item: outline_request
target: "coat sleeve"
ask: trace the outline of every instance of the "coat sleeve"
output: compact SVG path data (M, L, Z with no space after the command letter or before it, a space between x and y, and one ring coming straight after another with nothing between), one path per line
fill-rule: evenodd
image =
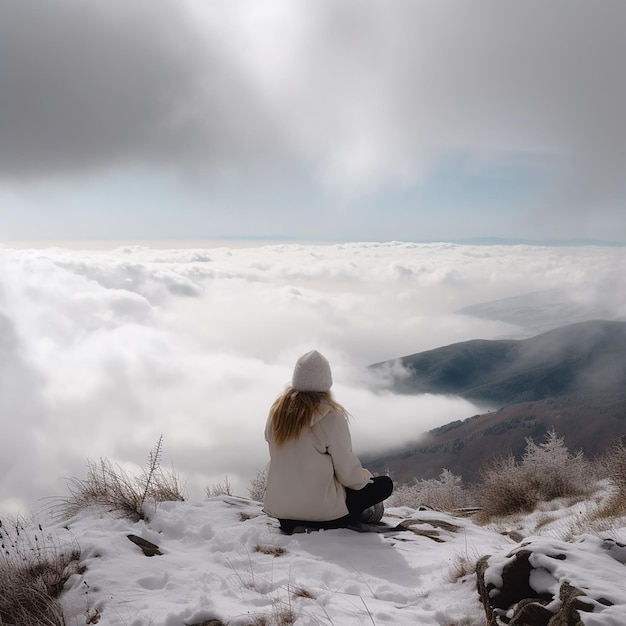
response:
M345 487L355 490L361 489L372 479L372 474L362 466L358 458L352 449L351 437L347 421L344 416L338 413L332 413L326 417L332 425L327 446L327 452L331 456L337 480Z

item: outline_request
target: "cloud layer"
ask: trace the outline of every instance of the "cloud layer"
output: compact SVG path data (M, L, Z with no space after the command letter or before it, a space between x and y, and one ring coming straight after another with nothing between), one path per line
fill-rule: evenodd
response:
M544 289L562 288L579 306L602 307L625 318L624 248L583 248L481 247L390 243L322 246L278 245L257 247L162 250L127 246L113 251L53 249L3 249L0 258L0 412L3 421L0 442L0 512L38 509L40 498L65 494L64 477L84 477L86 460L104 456L129 468L139 467L161 434L165 440L165 464L173 463L187 483L190 497L202 497L204 488L228 476L236 491L245 495L248 482L268 461L262 432L269 405L289 381L297 356L315 346L327 355L334 370L335 396L352 412L354 447L361 453L398 445L434 426L477 413L481 409L456 398L394 396L385 389L385 380L373 378L366 365L458 341L475 338L524 337L525 327L457 314L463 306Z
M410 186L456 163L463 171L484 172L505 180L507 167L559 182L540 210L558 209L553 229L565 214L586 220L591 212L617 225L625 189L626 138L622 112L626 109L624 3L618 0L505 3L481 0L467 7L450 1L399 0L392 9L382 0L308 2L296 0L245 1L241 3L162 0L157 8L147 0L62 0L53 4L42 0L3 3L0 12L0 140L0 178L7 182L75 178L121 170L174 171L216 183L232 177L311 181L340 196L362 195L391 186Z

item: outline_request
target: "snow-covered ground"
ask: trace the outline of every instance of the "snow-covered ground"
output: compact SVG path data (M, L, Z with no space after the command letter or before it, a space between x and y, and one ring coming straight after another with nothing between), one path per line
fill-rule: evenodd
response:
M82 550L84 571L69 578L62 599L68 626L97 622L102 626L203 626L215 619L232 626L263 624L404 625L477 626L486 623L473 574L463 574L463 564L489 553L501 560L520 543L501 533L506 530L541 533L542 551L563 551L564 539L584 513L585 503L542 512L499 525L479 526L469 519L434 511L419 511L405 507L387 509L385 520L393 525L402 520L413 529L394 534L359 533L344 529L286 536L279 531L277 522L264 515L261 504L244 498L222 496L204 501L163 503L150 516L148 522L133 522L87 511L51 530L57 542L76 541ZM558 583L559 577L573 578L573 584L599 589L612 603L601 615L585 614L586 623L618 626L626 623L626 572L623 559L600 561L591 557L596 536L583 535L578 540L588 558L567 558L568 569L546 570L539 583L543 587ZM131 533L158 545L161 555L147 557L128 537ZM603 533L615 541L626 544L626 524ZM571 545L576 545L576 537L569 537Z

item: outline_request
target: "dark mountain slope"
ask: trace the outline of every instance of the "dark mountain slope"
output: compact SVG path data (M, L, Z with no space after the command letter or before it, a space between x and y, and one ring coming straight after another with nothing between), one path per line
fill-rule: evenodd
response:
M408 375L394 380L394 390L405 393L424 393L453 394L498 405L540 400L551 397L575 394L590 394L626 391L626 322L612 321L589 321L566 326L525 340L476 340L459 343L399 358ZM385 367L390 362L375 364L372 368Z
M588 458L602 454L610 444L626 434L626 393L608 393L604 394L563 396L535 402L526 402L509 406L485 414L454 422L430 431L421 436L418 441L408 445L403 449L378 457L363 458L363 464L376 473L389 473L397 483L412 482L414 478L437 478L444 467L468 482L476 480L478 469L494 456L512 454L519 458L526 448L526 437L531 437L538 443L543 441L546 432L553 428L571 452L581 449Z

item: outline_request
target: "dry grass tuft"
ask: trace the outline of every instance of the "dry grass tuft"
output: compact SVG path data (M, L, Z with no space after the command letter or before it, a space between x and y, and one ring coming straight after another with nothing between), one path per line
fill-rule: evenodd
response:
M603 457L598 460L597 467L598 474L608 480L610 487L609 495L599 499L595 508L579 518L569 531L569 537L581 532L604 532L611 531L622 525L626 517L626 447L623 440L619 441L610 447Z
M63 548L59 546L56 538L46 533L41 525L30 526L19 520L9 522L0 520L0 624L39 626L65 626L65 620L58 599L65 583L70 576L81 571L79 566L80 550L73 541Z
M118 466L114 466L108 459L102 458L99 463L88 461L87 479L72 478L67 481L70 496L57 500L52 508L57 510L61 518L67 519L88 508L97 507L136 521L146 519L148 505L155 508L159 502L185 500L179 480L175 473L163 470L160 464L163 441L162 436L149 454L147 464L139 476L133 476Z
M251 616L250 626L290 626L296 622L297 616L290 606L283 606L277 603L270 614L263 614Z
M297 619L297 616L291 607L287 606L279 606L274 608L272 615L272 624L276 626L289 626L295 623Z
M479 558L471 559L465 554L456 554L448 578L450 582L456 582L466 577L476 573L476 564Z
M536 490L528 483L512 455L505 457L496 457L481 470L479 483L476 490L477 500L481 508L476 517L479 522L486 522L498 518L506 517L519 513L532 512L539 500Z
M205 491L207 498L212 498L222 496L224 495L229 496L233 495L232 491L232 487L228 478L226 475L224 481L206 487Z
M275 546L265 546L258 544L254 546L254 552L257 552L278 557L283 555L287 553L287 550L281 547Z
M536 521L535 529L538 530L550 524L559 520L560 519L558 516L549 514L544 514Z
M292 594L293 596L303 598L315 600L317 598L316 597L313 593L302 587L298 587L292 590Z
M623 439L611 446L600 462L603 474L608 477L615 487L615 491L613 495L599 514L605 517L618 518L626 515L626 446Z
M626 494L620 490L616 489L612 495L594 511L588 514L585 519L593 527L601 527L604 529L610 529L620 520L626 517Z

